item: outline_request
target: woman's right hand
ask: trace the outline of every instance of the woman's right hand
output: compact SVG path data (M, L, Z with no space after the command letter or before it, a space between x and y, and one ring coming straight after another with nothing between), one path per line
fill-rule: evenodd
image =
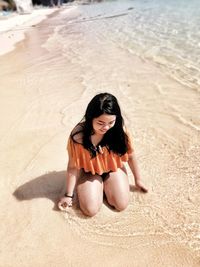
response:
M67 208L72 206L72 198L68 197L62 197L58 203L58 207L61 211L65 211Z

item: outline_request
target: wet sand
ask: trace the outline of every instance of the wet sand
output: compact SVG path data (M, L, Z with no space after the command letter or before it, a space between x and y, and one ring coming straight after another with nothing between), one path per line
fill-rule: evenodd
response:
M86 34L84 41L80 40L81 31L69 26L69 39L65 40L65 50L55 37L55 25L59 25L60 18L58 14L49 18L26 32L26 39L16 44L16 49L0 58L1 75L0 106L1 118L0 143L1 184L2 200L0 205L1 215L1 225L0 266L104 266L152 266L195 267L200 265L199 250L199 188L199 166L200 148L198 97L197 92L189 90L173 80L151 62L145 61L114 46L110 47L102 41L101 46L104 53L95 54L98 43L91 43ZM63 188L67 161L66 142L71 129L81 119L88 102L94 94L105 90L115 94L119 99L125 119L134 135L136 151L144 182L149 189L149 193L144 195L133 190L129 207L121 213L115 212L104 203L99 213L93 218L84 217L76 205L65 214L57 210L56 204ZM71 20L80 14L75 8L68 16ZM75 52L81 52L71 59L72 43ZM127 66L133 66L123 70ZM90 68L85 66L90 64Z

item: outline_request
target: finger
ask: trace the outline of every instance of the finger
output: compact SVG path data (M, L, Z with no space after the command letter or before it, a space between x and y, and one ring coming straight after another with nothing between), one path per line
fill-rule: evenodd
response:
M67 203L63 203L62 205L65 209L68 205Z
M62 206L59 202L58 207L61 211L64 211L65 210L63 206Z
M148 191L146 188L142 187L140 189L143 193L147 193Z
M63 202L65 203L59 202L58 204L58 208L63 211L64 210L66 209L68 205L66 204L68 203Z
M72 206L72 201L69 203L60 201L58 204L58 208L63 211L66 211L67 208Z

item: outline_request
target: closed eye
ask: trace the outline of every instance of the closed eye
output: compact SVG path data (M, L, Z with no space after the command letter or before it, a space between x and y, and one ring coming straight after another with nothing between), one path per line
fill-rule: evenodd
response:
M103 122L97 122L97 124L103 126L107 124ZM114 124L115 123L115 119L114 121L107 123L110 125Z

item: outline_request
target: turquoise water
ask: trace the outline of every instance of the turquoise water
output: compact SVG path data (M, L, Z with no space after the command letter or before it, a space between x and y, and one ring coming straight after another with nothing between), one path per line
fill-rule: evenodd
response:
M93 23L95 31L93 36L99 36L116 43L122 48L127 50L131 53L136 54L143 58L152 60L156 62L178 81L198 91L200 84L200 1L196 0L187 1L183 0L170 1L160 0L148 0L122 1L106 1L101 3L90 5L84 5L79 8L81 15L75 23L80 23L80 27L83 27L83 21L85 28Z

